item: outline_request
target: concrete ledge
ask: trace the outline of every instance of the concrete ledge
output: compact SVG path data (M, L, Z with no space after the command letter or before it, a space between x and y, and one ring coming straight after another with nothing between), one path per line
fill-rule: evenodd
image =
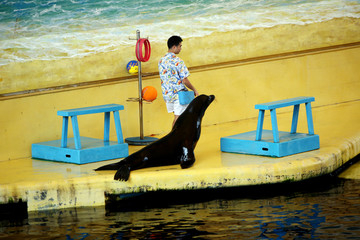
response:
M331 173L340 167L360 153L360 121L359 117L360 101L323 107L314 109L315 123L315 132L321 136L320 149L312 151L279 158L228 153L221 153L220 148L220 137L250 129L247 126L256 126L256 119L252 119L203 127L203 132L195 153L197 159L195 164L192 168L183 170L178 166L172 166L143 169L132 172L128 182L119 182L113 180L114 171L96 172L92 170L104 164L119 161L115 160L79 165L42 161L29 158L0 162L0 203L7 203L23 201L27 202L29 211L91 206L100 206L105 204L105 194L120 194L144 192L162 190L182 190L244 186L299 181ZM285 123L291 118L291 113L283 113L281 117ZM130 153L142 148L137 146L130 146ZM323 112L330 112L330 118L327 114ZM279 122L280 127L283 122Z

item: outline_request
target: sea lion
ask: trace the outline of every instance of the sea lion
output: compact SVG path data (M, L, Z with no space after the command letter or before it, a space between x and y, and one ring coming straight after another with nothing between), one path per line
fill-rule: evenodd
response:
M159 166L163 166L180 164L182 169L191 167L195 161L194 149L200 137L201 129L201 122L204 115L205 111L215 98L215 95L200 95L193 100L182 114L178 118L171 131L167 135L136 152L130 155L124 159L116 163L103 166L96 169L95 171L104 170L117 170L114 176L114 180L126 181L129 179L130 171L138 169Z

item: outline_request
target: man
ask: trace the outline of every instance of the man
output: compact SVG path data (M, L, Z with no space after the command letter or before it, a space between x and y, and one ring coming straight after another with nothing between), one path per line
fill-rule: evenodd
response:
M183 90L187 90L186 86L187 87L194 91L195 96L199 95L196 89L191 83L188 78L190 74L183 60L175 55L180 53L182 46L182 40L180 36L173 36L168 39L167 43L168 47L168 52L165 56L161 58L158 64L161 81L161 85L163 97L166 103L167 109L169 113L172 112L174 113L174 120L172 124L173 127L177 119L186 108L189 105L180 105L178 96L178 92Z

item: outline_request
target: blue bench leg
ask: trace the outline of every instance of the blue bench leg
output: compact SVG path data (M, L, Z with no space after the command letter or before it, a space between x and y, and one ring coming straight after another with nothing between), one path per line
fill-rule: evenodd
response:
M296 133L297 129L298 119L299 111L299 107L300 105L298 104L296 105L294 105L293 116L292 121L291 132L289 133Z
M109 140L110 124L110 112L105 112L104 115L104 142L108 142Z
M115 111L113 112L114 116L114 120L116 129L116 131L118 142L119 144L124 143L122 132L121 124L120 120L119 111Z
M80 138L79 129L78 125L77 116L72 116L71 118L72 122L74 138L75 144L75 148L77 149L81 149L81 145Z
M256 139L254 140L259 141L260 141L262 137L263 124L264 118L264 114L265 110L259 110L258 121L256 135Z
M62 129L62 133L61 146L62 148L66 148L67 146L67 142L68 126L68 117L66 116L63 117Z
M313 121L312 114L311 103L309 102L307 103L305 103L307 116L308 130L309 134L312 135L314 134L314 130Z
M279 141L279 137L277 121L276 113L276 109L271 109L270 111L271 115L272 129L273 133L274 143L278 143Z

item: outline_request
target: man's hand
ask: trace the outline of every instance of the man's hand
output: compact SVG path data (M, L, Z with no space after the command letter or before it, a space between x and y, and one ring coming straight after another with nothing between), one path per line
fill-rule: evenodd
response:
M185 86L194 91L195 97L199 95L198 91L197 91L193 85L191 83L187 77L182 80L185 85Z

